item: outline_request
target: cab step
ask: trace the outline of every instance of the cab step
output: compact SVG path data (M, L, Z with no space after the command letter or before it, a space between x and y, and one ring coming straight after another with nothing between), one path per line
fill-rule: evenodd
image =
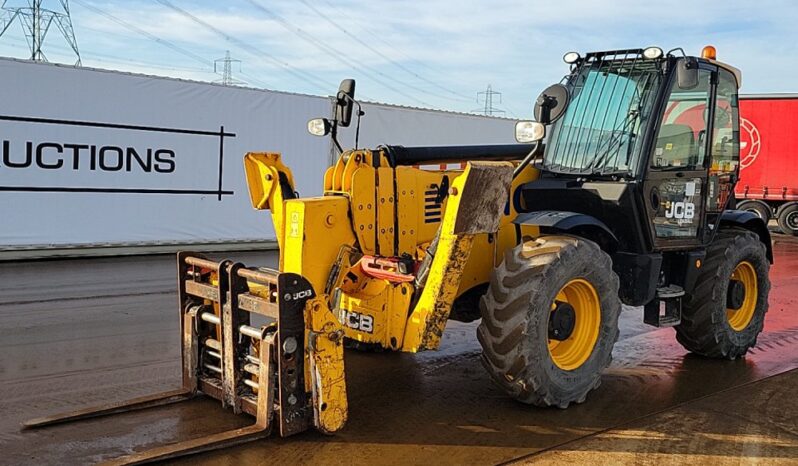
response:
M644 312L644 323L658 327L672 327L681 324L682 300L685 295L684 289L680 286L674 284L663 287L657 288L655 299L645 305Z
M681 286L675 285L668 285L668 286L657 288L656 293L656 298L661 299L668 299L684 297L685 293L684 289Z

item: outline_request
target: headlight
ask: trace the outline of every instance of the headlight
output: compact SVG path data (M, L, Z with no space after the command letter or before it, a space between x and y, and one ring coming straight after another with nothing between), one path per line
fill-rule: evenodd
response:
M644 48L643 54L644 58L649 59L657 59L662 57L663 55L663 51L661 48L657 47L649 47L645 49Z
M545 135L545 126L541 123L533 121L518 121L515 126L515 138L520 143L529 143L542 140Z
M330 122L324 118L316 118L308 121L307 128L309 133L316 136L324 136L328 134L330 130L331 126Z
M568 64L571 64L575 63L581 58L578 52L567 52L563 57L564 62Z

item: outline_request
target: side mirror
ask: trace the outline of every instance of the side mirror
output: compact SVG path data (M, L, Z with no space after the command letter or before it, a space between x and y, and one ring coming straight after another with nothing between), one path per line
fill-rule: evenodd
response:
M680 89L687 90L695 88L699 82L699 69L697 60L693 57L685 57L679 59L676 64L677 70L677 84Z
M346 79L341 82L336 98L336 102L335 119L340 127L348 127L351 122L354 104L355 88L355 79Z
M545 125L539 122L533 121L518 121L515 126L515 138L518 143L530 143L542 140L545 136Z
M534 113L536 121L544 125L548 125L557 121L563 114L569 103L570 95L568 90L563 84L554 84L543 91L535 102Z

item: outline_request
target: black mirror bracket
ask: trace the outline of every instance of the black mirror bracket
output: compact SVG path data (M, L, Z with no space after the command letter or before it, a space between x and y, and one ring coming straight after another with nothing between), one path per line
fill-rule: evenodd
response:
M534 114L536 121L545 125L549 125L557 121L563 114L569 103L570 97L568 89L563 84L554 84L543 91L537 99L535 103Z

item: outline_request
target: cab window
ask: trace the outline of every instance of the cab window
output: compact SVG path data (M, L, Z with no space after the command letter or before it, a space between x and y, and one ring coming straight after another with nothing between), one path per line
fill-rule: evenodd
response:
M692 89L680 89L674 79L672 83L669 97L655 143L653 155L651 159L651 168L657 170L697 170L703 168L705 156L705 141L707 126L707 110L710 104L711 72L703 69L699 71L698 85Z
M721 69L719 73L711 150L711 157L710 172L725 173L731 173L735 172L739 163L739 126L737 92L737 84L735 78L729 71Z

